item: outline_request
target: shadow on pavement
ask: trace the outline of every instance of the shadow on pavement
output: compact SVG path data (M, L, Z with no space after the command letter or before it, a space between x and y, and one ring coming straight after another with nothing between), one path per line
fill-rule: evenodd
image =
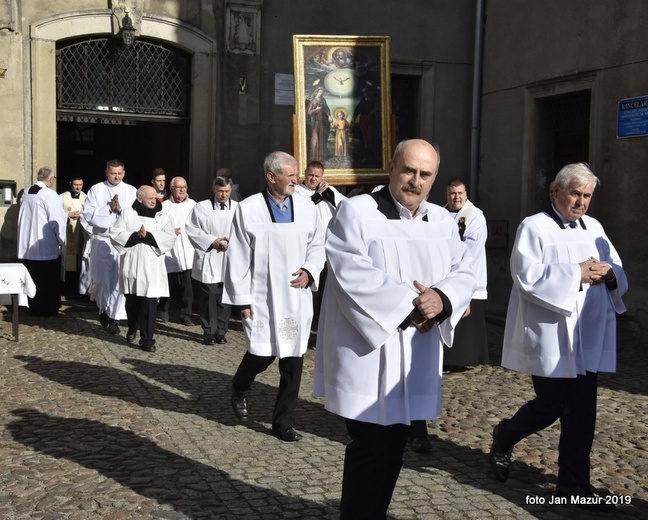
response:
M618 506L614 513L595 513L570 505L551 505L556 480L555 475L548 475L542 470L527 464L513 455L509 480L505 483L497 482L491 472L487 453L481 450L459 445L453 442L442 439L434 435L428 435L433 447L430 453L415 453L408 448L405 453L403 467L425 474L449 473L460 485L469 486L496 494L539 518L565 519L618 518L636 518L642 516L642 511L648 511L648 502L631 496L633 504ZM538 496L543 504L533 503ZM601 494L605 494L608 490L600 489ZM473 500L480 495L472 495Z
M331 517L333 511L330 507L307 500L286 496L274 490L252 485L230 477L227 473L161 448L153 442L122 428L109 426L96 421L51 416L32 409L16 409L12 413L19 418L6 426L15 441L56 459L66 459L89 469L94 470L141 495L170 506L190 518L216 518L229 519L246 518L283 519L288 510L294 518L308 516ZM166 517L163 511L157 511L156 517ZM252 500L253 496L262 496L263 500Z
M226 425L239 425L230 408L231 375L195 367L173 364L158 364L139 359L121 359L123 363L130 365L141 377L124 370L77 362L44 360L35 356L14 356L25 363L25 368L43 377L81 391L116 398L143 406L178 413L191 414ZM576 518L580 511L570 507L526 505L526 496L542 496L548 501L553 492L554 476L548 476L545 471L517 459L512 462L512 479L505 485L496 482L491 475L487 455L484 450L433 437L434 450L431 455L419 455L407 450L405 454L405 467L425 475L437 472L446 472L459 483L500 495L505 499L532 513L540 511L556 515L564 513L565 517ZM344 445L348 440L343 419L326 411L321 403L301 399L296 414L296 429ZM270 435L269 425L277 391L275 387L256 381L252 387L250 407L251 419L242 425L253 431ZM52 418L33 412L21 412L22 416L39 420L66 421L76 425L72 419ZM635 498L631 508L622 509L624 515L636 516L633 511L648 508L646 502ZM87 424L113 431L111 427L90 421L79 422L84 428ZM29 427L26 419L20 428L27 431ZM142 444L150 442L137 437ZM471 377L468 372L460 377ZM486 401L491 398L482 394ZM484 414L489 414L488 409L484 409ZM166 386L168 390L154 383ZM23 439L30 439L26 433Z
M146 377L178 390L185 395L180 395L149 382L129 372L109 367L70 361L45 360L37 356L18 355L14 358L25 363L24 368L43 377L80 391L119 399L145 407L179 413L192 414L226 425L240 424L231 411L231 375L199 368L179 365L158 364L136 359L121 359L124 363L132 365L135 371ZM346 443L346 430L342 419L324 410L322 404L300 400L296 414L296 429L340 443ZM260 423L270 423L277 388L256 381L253 386L250 397L251 419L243 424L251 430L271 434L271 430Z

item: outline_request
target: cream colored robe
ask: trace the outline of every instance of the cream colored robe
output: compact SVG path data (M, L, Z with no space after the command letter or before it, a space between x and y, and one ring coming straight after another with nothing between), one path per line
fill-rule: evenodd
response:
M66 246L65 271L76 271L78 266L78 255L82 252L84 241L83 231L81 226L77 226L79 219L72 219L68 217L66 231ZM78 198L72 198L70 190L60 194L61 201L66 214L76 211L81 211L85 200L87 196L83 191Z

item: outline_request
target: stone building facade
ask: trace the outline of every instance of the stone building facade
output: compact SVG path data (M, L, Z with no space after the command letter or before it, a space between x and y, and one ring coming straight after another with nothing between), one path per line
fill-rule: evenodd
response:
M117 157L126 163L127 183L148 184L153 167L187 177L192 198L206 198L216 168L230 167L245 196L262 186L262 158L272 150L293 150L293 104L277 102L277 78L293 75L293 34L390 36L391 102L402 129L395 138L422 137L440 144L442 158L441 171L431 198L441 204L446 180L457 175L467 179L470 197L484 211L489 223L489 304L495 309L505 308L510 288L508 258L518 222L546 204L547 185L564 162L587 161L602 181L590 212L604 223L625 262L630 279L629 316L645 328L648 317L641 304L645 300L642 185L648 164L647 136L618 137L619 101L648 95L647 34L640 24L648 15L648 6L640 0L590 0L521 2L509 0L407 0L378 3L370 0L314 2L247 0L0 0L0 165L0 193L15 186L14 195L33 182L39 166L55 166L61 193L72 175L82 175L87 187L103 179L104 162ZM0 258L15 258L16 197L0 208ZM136 45L126 50L121 42L125 14L132 20Z
M648 296L645 272L648 254L642 228L647 212L643 197L648 166L648 108L629 118L620 101L648 96L648 34L641 25L648 16L648 4L639 0L616 2L589 0L525 2L494 0L486 3L484 34L483 83L481 91L481 118L478 202L489 220L494 247L489 249L489 300L505 304L510 286L508 258L517 226L524 217L540 210L547 202L548 185L563 164L574 162L587 162L600 181L588 213L601 221L624 262L631 287L625 299L628 310L626 317L645 329L648 324L648 314L643 304Z
M178 174L187 177L192 198L207 198L216 168L229 166L244 195L257 191L262 184L262 158L273 149L292 151L294 105L276 102L276 77L293 74L293 34L391 36L390 64L397 108L406 103L408 130L398 138L419 136L438 141L443 149L445 172L457 174L467 168L470 127L474 5L470 0L431 3L421 0L386 3L380 10L369 0L354 2L265 2L258 0L80 0L72 3L61 0L0 0L0 67L5 71L0 79L2 98L0 153L5 174L0 177L16 183L16 193L33 182L38 168L46 164L57 168L58 191L63 192L71 175L83 176L86 188L102 179L106 161L117 157L125 163L126 181L138 185L149 182L152 169L165 168L168 178ZM16 198L12 206L0 207L3 258L11 258L14 247ZM125 14L130 18L135 34L135 44L127 49L121 41Z

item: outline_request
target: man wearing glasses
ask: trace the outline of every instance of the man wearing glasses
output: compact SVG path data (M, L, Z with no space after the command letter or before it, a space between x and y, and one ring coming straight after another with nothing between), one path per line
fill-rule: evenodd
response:
M195 325L191 318L194 295L193 291L191 271L194 254L194 249L185 230L185 224L189 215L196 204L194 200L188 197L188 188L186 180L181 177L174 177L170 184L170 198L162 203L162 211L170 217L173 223L177 238L173 248L165 255L165 263L168 275L169 287L171 296L160 300L160 309L158 315L163 322L169 321L169 310L173 299L178 298L180 302L180 323L187 326Z

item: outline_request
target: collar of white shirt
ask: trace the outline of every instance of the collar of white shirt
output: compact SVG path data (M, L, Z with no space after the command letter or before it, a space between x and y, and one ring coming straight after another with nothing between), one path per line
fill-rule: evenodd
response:
M428 213L428 209L425 201L422 201L414 216L407 208L401 205L393 195L389 186L389 192L401 219L402 220L423 220Z
M574 221L575 226L571 225L571 221L568 220L563 217L561 213L559 213L555 207L552 202L552 207L557 216L561 219L564 228L567 228L576 229L581 227L578 221Z

